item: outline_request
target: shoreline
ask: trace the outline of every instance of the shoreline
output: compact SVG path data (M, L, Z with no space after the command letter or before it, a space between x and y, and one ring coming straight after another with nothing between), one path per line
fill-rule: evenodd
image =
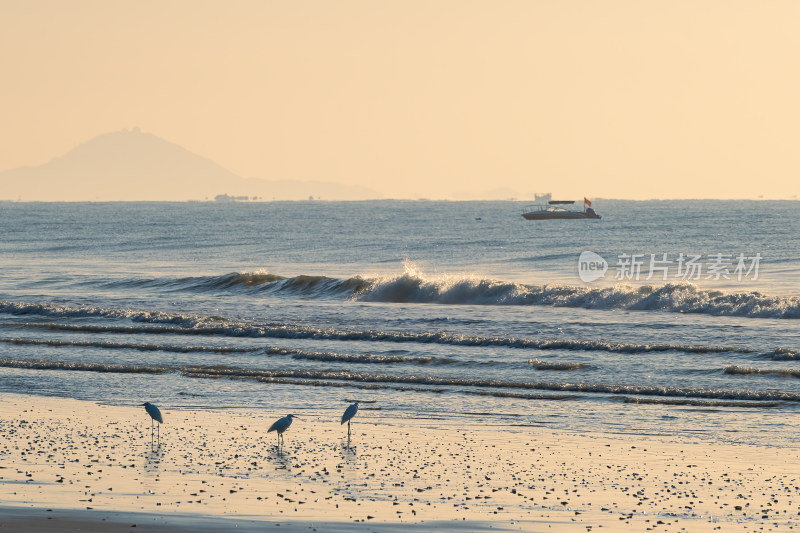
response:
M353 442L346 446L346 429L337 422L305 414L285 434L286 446L280 451L266 428L282 414L243 409L172 409L160 406L165 419L160 447L150 448L149 418L142 407L118 407L86 401L2 393L0 409L0 530L33 531L122 531L226 531L233 527L245 531L277 526L292 531L346 531L358 525L365 531L427 530L514 531L679 531L750 530L760 528L785 531L800 526L800 465L788 460L798 450L754 445L712 444L697 439L617 434L578 434L538 427L468 424L427 419L389 418L375 411L361 411L353 421Z
M226 518L208 516L175 514L168 515L140 512L127 512L103 510L51 509L0 506L0 530L9 529L14 531L37 532L67 532L78 531L92 533L143 532L150 533L176 533L183 532L222 533L234 530L246 533L263 532L266 527L280 527L278 531L347 533L351 531L398 533L405 531L436 531L444 533L466 531L515 531L521 529L508 529L497 523L470 521L435 521L415 523L382 523L370 522L318 521L297 519L291 520L268 520L245 517L241 518L232 517Z

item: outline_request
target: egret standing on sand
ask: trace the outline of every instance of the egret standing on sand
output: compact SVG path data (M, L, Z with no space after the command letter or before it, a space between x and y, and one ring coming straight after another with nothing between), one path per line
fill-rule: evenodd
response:
M163 422L163 418L161 413L157 406L147 402L141 405L144 406L146 411L151 417L151 445L152 447L154 425L156 421L159 423L158 440L160 446L160 426Z
M351 435L350 421L356 414L360 403L356 401L347 408L344 413L341 420L341 424L348 423L348 443Z
M273 431L277 431L278 437L278 443L279 447L283 439L283 434L289 427L292 423L293 419L296 418L293 414L289 414L284 417L279 419L270 426L268 433Z

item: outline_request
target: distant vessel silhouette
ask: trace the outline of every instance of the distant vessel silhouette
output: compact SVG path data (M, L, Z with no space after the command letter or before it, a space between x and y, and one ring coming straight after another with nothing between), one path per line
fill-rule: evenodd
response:
M545 194L535 194L535 200L542 203L526 206L523 211L522 216L527 220L573 219L600 219L600 217L591 206L591 201L584 197L583 208L582 210L567 207L575 204L575 201L567 200L552 200L550 192Z

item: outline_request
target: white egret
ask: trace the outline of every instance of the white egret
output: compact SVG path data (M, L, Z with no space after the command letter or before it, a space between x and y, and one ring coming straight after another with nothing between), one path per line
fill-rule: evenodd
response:
M163 418L161 413L157 406L148 402L146 402L141 405L145 407L146 412L150 415L151 419L151 444L152 446L154 426L156 420L159 424L158 437L158 442L160 446L160 426L163 422Z
M268 430L268 432L276 431L278 435L278 445L280 445L283 439L283 434L290 426L294 418L298 418L293 414L289 414L284 417L279 419L272 424Z
M359 402L355 402L347 407L341 419L341 424L348 423L348 443L351 435L350 420L356 415L359 406Z

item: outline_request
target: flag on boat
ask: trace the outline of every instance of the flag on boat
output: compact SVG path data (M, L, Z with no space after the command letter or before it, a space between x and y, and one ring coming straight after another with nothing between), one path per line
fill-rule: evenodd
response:
M591 203L585 196L584 199L584 203L590 207L591 207L592 204Z

